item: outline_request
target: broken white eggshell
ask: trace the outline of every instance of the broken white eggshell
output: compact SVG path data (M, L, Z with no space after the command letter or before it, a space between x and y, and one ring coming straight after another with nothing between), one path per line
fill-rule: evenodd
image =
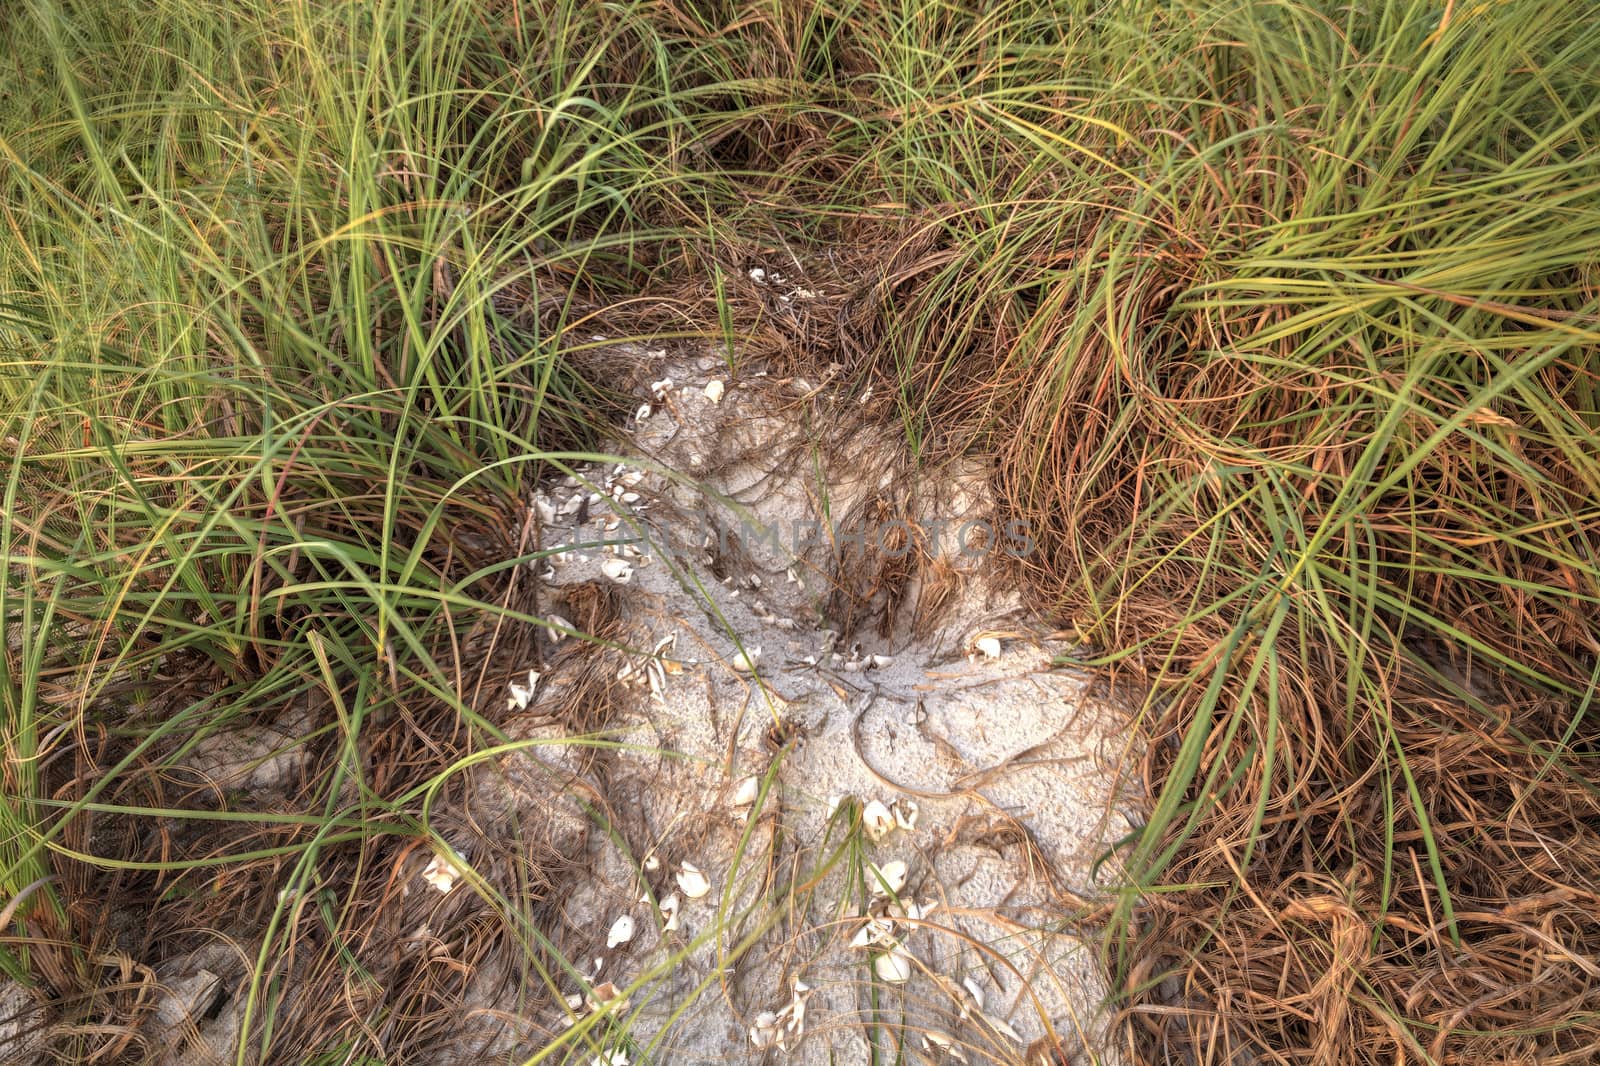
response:
M713 404L719 404L725 393L725 384L720 380L714 379L708 382L704 389L704 396Z
M447 894L453 889L455 882L464 874L457 860L464 862L464 857L456 853L453 859L436 853L421 874L424 881L441 893Z
M896 827L896 820L888 807L878 800L873 800L865 805L862 812L863 830L874 844L880 841Z
M537 688L541 676L539 672L529 669L526 686L515 681L508 684L508 694L507 709L523 710L528 707Z
M698 899L703 897L710 891L711 885L706 875L697 867L690 862L684 861L675 879L679 887L688 899Z
M749 1029L749 1037L753 1045L760 1049L767 1049L773 1047L778 1041L778 1014L771 1011L762 1011L755 1016L753 1023Z
M962 1063L968 1062L967 1057L961 1048L955 1046L954 1038L948 1034L940 1031L929 1030L924 1033L922 1040L924 1050L932 1052L940 1052L948 1056L954 1061Z
M635 931L635 921L630 915L624 914L616 919L609 931L607 941L608 950L627 942L633 938Z
M754 646L735 653L731 662L732 668L736 671L744 673L753 673L761 660L761 647Z
M898 894L905 886L908 875L908 866L904 861L896 860L880 866L873 864L871 868L874 892L880 894Z
M619 584L627 584L631 579L633 571L633 565L624 558L611 557L605 560L601 565L602 572L608 579Z
M603 1010L614 1009L619 1012L626 1009L628 1002L614 982L608 981L602 984L594 986L591 993L586 999L586 1005L591 1012L598 1013Z
M651 383L650 388L652 395L658 400L664 400L669 392L674 388L674 381L670 378L665 378Z
M936 911L938 907L937 900L920 904L911 900L895 900L890 902L886 908L886 912L891 918L912 922L919 922Z
M902 798L894 801L891 805L891 810L896 824L899 828L908 832L914 830L920 813L920 807L915 801Z
M1025 1043L1024 1038L1011 1026L1003 1020L989 1015L984 1015L984 1020L999 1034L1005 1036L1019 1044Z
M659 908L665 919L662 928L664 932L673 932L679 928L679 915L681 903L676 893L672 893L663 898L659 904Z
M732 801L732 805L736 807L745 807L754 805L759 797L761 785L761 778L752 775L741 780L736 787Z
M903 946L896 944L887 951L875 957L873 963L874 972L880 980L890 983L903 983L910 979L914 959Z
M849 943L851 948L862 948L892 944L893 925L880 918L869 918Z
M976 639L973 644L973 649L988 659L996 659L1000 657L1002 649L1001 641L997 636L988 635Z

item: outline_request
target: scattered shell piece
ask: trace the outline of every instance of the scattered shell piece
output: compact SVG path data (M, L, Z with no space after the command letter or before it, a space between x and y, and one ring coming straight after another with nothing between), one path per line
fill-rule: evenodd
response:
M873 668L881 669L891 665L893 661L893 657L888 655L875 654L870 657L870 662Z
M613 1009L619 1011L624 1010L629 1002L622 996L621 991L613 982L608 981L594 987L585 1001L590 1010L597 1013L602 1010Z
M633 938L635 931L635 921L629 914L624 914L616 919L609 931L607 941L608 950L627 942Z
M759 797L761 785L761 778L752 775L741 780L736 787L732 801L734 807L746 807L754 805Z
M903 983L910 979L914 958L901 944L894 944L889 950L875 957L873 963L874 972L880 980L890 983Z
M753 1045L759 1049L767 1049L776 1045L779 1037L779 1021L777 1012L763 1011L758 1013L749 1029L749 1037Z
M954 1038L948 1034L940 1031L929 1030L924 1032L922 1039L922 1043L924 1050L946 1054L954 1061L962 1063L968 1062L967 1057L962 1049L956 1046Z
M758 284L765 284L766 276L766 271L758 267L750 270L748 275L752 281Z
M613 557L605 560L601 565L602 572L608 579L619 584L627 584L631 579L633 572L633 565L625 559Z
M831 820L838 810L841 805L844 801L845 797L841 795L834 795L829 797L826 807L826 819Z
M590 1066L631 1066L631 1059L626 1051L622 1049L613 1049L593 1057L590 1061Z
M873 880L873 889L874 893L897 895L905 886L908 875L908 866L904 861L896 860L880 866L873 864L870 868Z
M537 493L534 498L534 505L541 522L546 525L554 523L557 513L553 504L547 496L542 493Z
M698 899L704 896L710 891L711 885L709 880L700 869L688 861L684 861L675 879L679 887L688 899Z
M674 382L670 377L650 383L650 390L655 399L663 402L674 387Z
M647 684L653 700L659 703L665 703L664 694L666 678L666 672L661 661L657 659L650 659L645 665L645 673Z
M541 676L538 671L530 669L527 674L527 685L516 682L509 682L508 687L509 693L507 703L507 709L523 710L528 707L537 688Z
M920 807L914 800L903 798L894 801L890 808L893 814L896 825L901 829L908 832L914 830L920 813Z
M1002 647L999 636L987 635L977 638L973 643L973 649L988 659L1000 658Z
M455 852L453 858L435 854L422 872L423 880L441 893L448 894L453 888L456 880L463 876L463 872L458 862L465 862L464 857Z
M780 1046L787 1051L790 1040L797 1041L803 1037L806 1008L806 998L812 990L811 986L797 976L793 979L791 1002L778 1014L784 1025L785 1035L780 1041Z
M637 408L635 414L635 420L641 422L649 419L654 410L650 403L644 403Z
M643 866L646 871L653 872L659 869L660 865L660 858L652 854L648 856L644 859Z
M902 920L910 922L919 922L938 910L938 901L919 903L909 900L893 900L886 906L886 913L897 920Z
M721 380L713 379L704 387L704 396L713 404L720 404L725 392L725 385Z
M569 620L558 614L551 614L546 620L546 628L552 644L558 644L568 636L567 631L575 628Z
M998 1033L1020 1044L1025 1042L1023 1038L1016 1030L1003 1020L989 1015L984 1015L984 1020Z
M965 977L962 982L963 986L979 1011L983 1010L985 999L983 988L971 977Z
M676 893L670 893L659 902L659 908L665 919L662 928L664 932L672 932L677 930L679 926L679 914L681 906L681 901Z
M893 944L893 927L891 923L881 918L874 917L867 920L850 942L851 948L861 948L888 945Z
M869 839L875 844L880 841L895 828L896 822L889 808L880 801L872 799L863 809L862 814L863 828Z
M753 673L760 662L762 652L760 646L753 646L736 653L731 662L732 668L736 671L744 673Z

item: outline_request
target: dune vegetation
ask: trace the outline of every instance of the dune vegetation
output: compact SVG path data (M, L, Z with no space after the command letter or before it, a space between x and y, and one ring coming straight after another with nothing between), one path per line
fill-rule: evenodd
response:
M141 944L178 946L227 915L260 936L240 1062L399 1062L454 991L448 980L364 970L379 891L362 872L427 835L430 790L471 754L504 738L480 698L484 634L538 615L512 588L532 548L515 537L528 486L555 463L597 453L631 405L607 367L607 343L691 344L848 383L926 464L960 453L988 458L1002 512L1028 524L1040 549L1019 564L1037 610L1083 641L1078 659L1126 697L1141 744L1147 821L1106 859L1122 885L1086 920L1103 948L1121 1052L1137 1063L1582 1063L1600 1039L1600 115L1600 6L1567 0L1024 0L973 6L934 0L365 0L161 0L149 5L27 0L0 24L0 411L4 794L0 810L0 969L38 1001L55 1061L142 1061L147 975L107 916L116 901L137 900ZM294 801L255 810L167 772L207 735L293 707L325 711ZM493 937L552 972L531 896L496 900ZM747 271L779 260L817 294L803 314L776 314Z

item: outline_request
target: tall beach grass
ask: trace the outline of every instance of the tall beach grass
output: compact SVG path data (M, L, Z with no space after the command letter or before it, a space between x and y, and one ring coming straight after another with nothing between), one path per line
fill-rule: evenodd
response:
M1079 629L1083 656L1134 701L1150 818L1113 858L1124 879L1099 928L1127 1049L1139 1062L1584 1062L1600 1037L1600 711L1600 269L1600 7L1590 3L1073 2L468 3L463 0L117 5L31 0L0 31L0 436L4 445L5 796L0 812L1 968L48 1001L57 1057L141 1056L139 971L225 913L261 932L241 1061L374 1061L422 1046L454 987L365 974L374 864L429 836L424 799L458 761L505 739L483 704L485 643L502 623L532 619L514 534L521 490L547 465L594 452L617 405L602 345L633 333L848 375L929 463L959 451L992 456L1001 506L1035 530L1041 550L1023 572L1040 612ZM307 703L334 710L293 796L268 810L170 778L166 768L217 730ZM484 939L552 968L533 890L484 904ZM819 295L805 314L775 306L745 272L778 261ZM317 953L317 988L287 988L278 977L295 954ZM106 901L137 901L143 929L110 929ZM316 890L315 932L284 891Z

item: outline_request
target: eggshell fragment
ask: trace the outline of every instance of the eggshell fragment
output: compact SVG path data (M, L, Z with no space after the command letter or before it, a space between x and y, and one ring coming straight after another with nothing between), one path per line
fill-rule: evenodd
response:
M453 888L456 880L463 876L463 871L454 859L436 854L424 869L421 875L424 881L441 893L448 894Z
M676 893L671 893L662 899L659 904L660 911L665 917L663 924L663 932L672 932L677 930L679 926L679 914L681 906L681 901Z
M732 801L734 807L745 807L754 805L759 797L761 783L761 779L755 776L748 776L740 781L736 788Z
M507 710L522 710L528 707L536 691L541 676L539 672L530 669L527 674L527 681L526 685L516 682L508 682L508 691Z
M709 880L701 870L690 862L685 861L681 864L681 868L675 878L678 885L686 897L690 899L698 899L703 897L710 891L711 885Z
M626 943L633 938L635 931L635 921L630 915L624 914L616 919L609 931L607 941L607 949L614 949L620 944Z
M879 894L898 894L905 886L908 875L908 867L904 861L894 860L881 866L871 865L872 890Z
M874 972L880 980L891 983L903 983L910 979L912 968L913 958L901 945L895 945L890 950L875 957L873 964Z
M891 806L892 813L897 827L908 832L914 830L920 811L919 805L914 801L907 799L897 799Z
M872 842L876 843L894 829L896 824L894 817L888 807L878 800L871 800L863 809L862 815L864 832Z

